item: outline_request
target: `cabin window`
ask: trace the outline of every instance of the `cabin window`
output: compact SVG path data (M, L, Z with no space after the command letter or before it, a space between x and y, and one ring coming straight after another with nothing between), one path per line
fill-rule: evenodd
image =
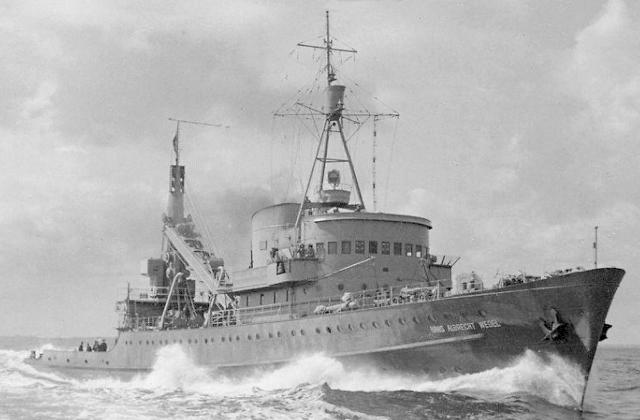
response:
M415 256L419 258L423 257L422 256L422 246L416 244L415 247Z
M344 254L350 254L351 252L351 241L342 241L341 244L341 253Z
M245 306L248 307L249 305L249 295L246 295L245 300Z
M263 305L264 295L265 294L260 294L259 305L261 306Z
M365 250L365 241L360 240L356 240L355 243L355 253L358 254L364 254Z
M273 293L273 302L275 305L276 301L276 297L277 293L275 290Z
M327 248L328 254L337 254L337 242L333 241L327 243Z
M412 244L405 244L405 255L408 256L412 256L413 254L413 248Z
M386 255L390 255L390 242L384 241L382 242L381 243L381 254Z
M324 256L325 251L324 244L323 242L320 242L316 243L316 256L320 257Z
M398 242L394 242L394 255L402 255L402 243Z
M264 241L259 241L259 249L262 250L266 250L267 248L267 242L266 240Z
M376 241L369 241L369 254L377 254L378 252L378 242Z

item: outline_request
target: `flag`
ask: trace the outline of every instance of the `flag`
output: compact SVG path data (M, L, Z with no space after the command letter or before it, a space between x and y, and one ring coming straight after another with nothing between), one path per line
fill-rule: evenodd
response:
M178 156L179 152L178 145L179 147L179 128L177 128L176 131L175 135L173 139L173 146L176 156Z

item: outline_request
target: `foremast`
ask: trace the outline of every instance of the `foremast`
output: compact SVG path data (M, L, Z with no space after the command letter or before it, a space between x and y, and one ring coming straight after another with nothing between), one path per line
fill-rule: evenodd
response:
M319 138L313 165L307 182L296 219L295 226L300 237L300 226L302 215L306 209L318 209L323 212L330 208L341 208L361 211L365 209L365 205L345 136L343 122L344 98L345 86L340 84L332 84L337 80L336 73L331 61L333 52L358 53L355 49L334 48L330 32L329 12L326 11L326 35L323 46L298 43L298 46L324 50L326 54L327 93L325 110L320 111L312 109L310 110L321 113L324 117L323 129ZM340 164L347 164L349 169L356 195L357 202L352 204L350 200L351 191L341 186L340 170L329 168ZM337 138L342 147L343 155L330 153L333 138ZM311 187L314 176L318 176L318 184L314 197L309 197ZM325 174L327 178L325 183Z

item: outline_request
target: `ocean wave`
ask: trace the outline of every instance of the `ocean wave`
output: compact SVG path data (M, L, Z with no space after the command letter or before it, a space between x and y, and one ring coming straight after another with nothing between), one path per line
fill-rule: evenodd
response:
M584 382L580 368L554 355L545 360L529 350L510 366L443 379L432 379L428 375L410 376L381 371L374 368L350 369L339 361L321 354L313 354L299 358L281 367L262 370L251 375L240 377L220 373L195 364L179 345L169 345L158 350L156 361L151 371L126 379L113 376L106 372L91 378L76 378L54 372L41 372L24 363L25 353L0 349L0 367L3 371L2 385L17 387L66 385L83 390L101 390L134 392L145 398L165 397L170 398L174 395L207 396L221 400L225 397L248 398L270 398L276 393L281 393L285 396L311 395L312 400L318 400L321 395L320 387L324 384L335 390L373 392L402 390L427 393L461 393L482 398L498 399L520 394L531 395L557 405L572 406L579 404Z

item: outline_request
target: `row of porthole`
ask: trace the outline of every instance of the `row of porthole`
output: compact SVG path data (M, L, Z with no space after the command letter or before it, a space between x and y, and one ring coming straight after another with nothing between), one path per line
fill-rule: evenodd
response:
M432 313L427 316L428 320L434 323L438 321ZM159 340L157 345L169 345L169 340ZM146 340L145 345L155 345L155 340ZM450 319L454 316L444 312L443 317L446 319ZM481 316L486 317L487 313L483 310L479 310L478 312ZM419 324L422 323L415 315L413 318L414 323ZM400 317L398 321L401 325L405 325L406 321ZM173 343L183 344L183 339L176 340L174 338ZM372 321L373 328L380 328L376 321ZM125 345L134 345L133 341L125 341ZM274 334L269 332L267 337L271 339L274 338ZM261 338L259 334L255 334L255 340L260 340ZM391 321L387 320L385 322L386 326L391 326ZM276 334L278 339L282 336L279 330ZM349 323L348 328L349 332L354 330ZM228 342L232 342L234 337L230 336L228 338ZM203 338L204 344L208 344L209 340L205 338ZM252 340L254 336L248 335L246 339ZM220 341L224 343L227 339L223 336ZM360 323L360 328L365 329L364 323ZM330 327L326 327L328 333L332 333ZM188 338L187 343L192 345L192 340ZM193 338L193 344L197 344L198 340ZM341 326L336 326L337 331L341 331ZM236 341L240 341L240 336L235 336ZM137 344L141 345L144 343L140 339ZM292 330L290 335L294 336L296 333ZM304 330L300 330L300 334L305 335ZM213 337L210 340L211 343L215 342ZM461 313L464 318L467 314ZM319 328L316 328L316 332L319 333Z
M229 335L228 340L226 336L220 336L220 342L233 342L233 337ZM169 340L158 340L157 345L169 345ZM187 344L198 344L198 339L187 339ZM202 339L205 344L214 343L214 339L213 336L210 340L206 338ZM144 344L149 345L154 345L156 344L155 340L144 340ZM377 321L372 321L371 326L376 329L381 327ZM399 318L397 322L401 325L405 325L407 321L403 318ZM365 330L367 329L367 324L363 322L359 324L360 329ZM388 328L392 326L392 320L385 320L384 323ZM349 332L354 330L353 324L347 324L346 328ZM129 340L125 340L124 345L133 345L135 341ZM330 334L333 332L331 326L325 327L325 331ZM421 323L420 319L414 316L412 321L417 324ZM183 339L174 339L173 343L183 344ZM306 335L305 329L301 329L298 333L302 336ZM339 325L336 326L336 331L342 332L343 328ZM315 330L317 334L321 334L322 330L319 326ZM281 338L282 334L279 330L275 335L277 338ZM253 335L247 335L247 339L250 341L254 339ZM274 334L270 331L267 336L270 338L274 338ZM291 330L291 336L296 336L296 330ZM256 334L255 336L255 340L260 340L260 334ZM235 341L240 341L240 336L239 335L235 336ZM138 340L138 345L143 345L143 340Z
M84 363L87 364L89 363L87 359L84 359ZM102 361L107 365L109 365L109 361ZM70 359L68 357L66 360L67 363L70 363ZM50 356L48 359L50 361L52 360ZM56 358L54 355L53 359L55 360Z

